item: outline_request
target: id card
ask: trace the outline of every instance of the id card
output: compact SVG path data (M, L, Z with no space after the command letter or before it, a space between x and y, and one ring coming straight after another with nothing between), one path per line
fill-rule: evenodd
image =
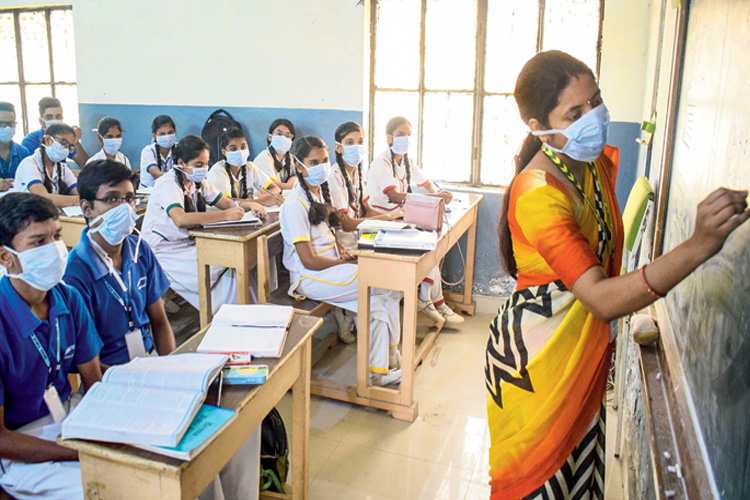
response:
M141 330L138 328L126 333L125 336L126 345L130 360L132 360L138 357L145 357L147 356L144 345Z
M47 407L54 422L59 423L63 421L67 415L59 396L57 389L54 385L50 385L44 392L43 399Z

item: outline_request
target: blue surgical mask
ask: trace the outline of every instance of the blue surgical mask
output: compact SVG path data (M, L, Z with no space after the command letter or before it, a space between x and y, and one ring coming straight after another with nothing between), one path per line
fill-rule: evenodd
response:
M286 137L282 135L271 135L271 141L270 146L273 147L274 151L279 154L286 154L290 150L292 143L292 139Z
M63 120L53 119L49 120L44 120L45 124L45 129L52 125L56 124L60 124L64 123Z
M15 127L0 127L0 142L6 143L12 140L14 136L16 131Z
M562 149L555 148L547 144L548 148L557 153L564 154L573 159L584 162L593 162L598 158L606 145L608 129L610 118L608 110L604 103L601 103L563 130L554 129L543 131L531 131L536 136L560 133L567 137L568 141Z
M5 245L5 248L18 257L22 270L21 274L8 274L9 277L20 279L36 289L47 292L61 281L65 271L68 257L68 251L63 241L60 240L24 251L20 253Z
M298 160L300 164L306 168L308 175L305 179L310 186L319 186L328 180L331 170L331 166L330 161L313 166L307 166Z
M70 154L70 150L61 144L57 140L53 140L53 144L45 148L45 151L48 157L53 163L57 163L66 160Z
M393 153L401 155L408 154L410 147L410 142L411 136L401 136L397 137L393 137L393 145L390 147Z
M366 155L366 150L364 145L344 145L337 142L338 145L342 146L344 150L344 154L342 156L346 164L353 166L359 165L364 159Z
M122 138L102 138L104 152L110 155L115 155L119 150L121 146L122 142Z
M188 173L185 169L185 165L179 165L177 168L186 174L187 179L196 183L200 183L206 178L208 169L205 167L192 167L192 173Z
M226 158L228 163L233 166L238 167L243 165L246 163L249 156L249 149L243 149L245 150L227 151L225 152Z
M136 226L137 215L135 211L127 202L107 211L90 222L91 233L98 233L111 245L115 246L120 244L126 237L132 233ZM99 220L102 224L96 225Z
M176 140L176 134L168 134L170 135L157 136L156 141L157 145L161 147L166 149L170 148L175 144Z

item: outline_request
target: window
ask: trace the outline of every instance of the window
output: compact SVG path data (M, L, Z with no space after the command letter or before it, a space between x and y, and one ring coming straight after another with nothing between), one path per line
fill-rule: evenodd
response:
M39 99L52 95L61 101L64 111L64 117L67 123L78 124L78 105L72 12L70 5L41 8L0 9L0 58L3 62L0 66L0 100L14 103L18 123L15 141L20 142L21 135L40 128L38 105Z
M528 130L521 120L512 94L516 78L523 64L538 51L552 49L564 50L581 59L598 74L602 0L376 0L372 0L371 20L370 103L369 123L371 155L386 148L385 126L391 117L403 114L412 124L412 144L416 146L416 160L431 178L475 185L507 185L513 174L512 159Z

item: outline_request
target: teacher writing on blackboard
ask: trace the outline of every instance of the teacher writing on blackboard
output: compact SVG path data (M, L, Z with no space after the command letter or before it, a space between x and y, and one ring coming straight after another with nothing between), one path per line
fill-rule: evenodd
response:
M490 455L492 499L545 498L604 498L604 399L613 346L610 322L653 303L722 248L727 236L750 217L746 199L749 192L717 189L698 204L695 231L688 240L639 270L619 277L623 244L623 228L615 190L619 150L606 144L609 115L593 73L585 64L560 50L539 53L526 63L518 77L514 93L521 117L531 130L515 159L516 173L506 193L499 223L500 250L505 270L518 281L515 290L490 326L485 369L491 442Z

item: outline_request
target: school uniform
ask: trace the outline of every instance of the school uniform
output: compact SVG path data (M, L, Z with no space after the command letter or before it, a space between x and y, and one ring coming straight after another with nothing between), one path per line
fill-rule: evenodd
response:
M288 293L296 297L302 296L327 303L357 313L357 264L351 263L341 264L321 270L312 270L305 268L296 250L295 243L302 241L309 241L315 254L334 259L339 258L333 231L326 222L315 225L311 224L308 217L309 199L301 183L297 183L282 207L280 213L280 223L284 246L283 261L290 273L290 287ZM373 289L371 293L370 336L370 372L382 374L388 373L389 366L388 347L398 345L400 336L399 293L380 289Z
M159 263L169 278L172 289L197 309L199 308L199 288L197 264L197 252L194 240L190 238L187 229L178 227L169 215L169 211L176 207L184 208L184 199L185 193L196 201L196 190L194 182L189 189L183 190L178 183L175 171L157 179L149 199L141 233L144 241L149 244ZM236 282L234 271L225 267L211 266L212 304L214 313L222 303L236 303ZM205 179L202 183L202 193L208 207L217 203L224 195Z
M29 188L35 184L40 184L44 187L45 169L41 149L37 149L34 153L22 160L18 166L14 181L14 191L25 192L29 192ZM65 161L61 162L61 172L63 181L67 184L69 190L73 190L77 184L77 179ZM52 169L52 173L49 177L52 183L53 188L51 194L59 194L58 169L56 163Z
M292 164L289 170L289 174L285 175L285 169L282 169L282 172L277 172L272 154L267 148L257 155L253 161L253 164L270 178L275 181L285 183L296 176L296 167L292 158ZM286 166L287 157L285 154L281 161L282 165Z
M14 179L18 166L22 160L31 154L27 148L12 141L10 141L10 151L7 161L0 157L0 178L8 179L9 178Z
M128 159L121 151L117 151L114 160L125 165L132 170L131 164ZM100 149L99 151L90 157L86 164L90 163L97 160L103 160L108 159L103 149Z
M241 172L239 177L235 177L230 173L227 172L225 160L219 160L208 170L207 179L214 187L225 195L231 197L233 187L238 199L241 191ZM251 162L245 164L246 172L246 177L245 184L248 198L254 195L260 194L264 189L268 189L273 183L271 179ZM211 207L215 210L217 208Z
M59 432L60 424L53 424L43 397L46 388L51 384L56 388L62 402L67 403L71 393L68 374L76 371L76 366L89 362L96 357L102 346L84 302L77 290L62 283L55 286L48 292L49 308L49 320L39 320L11 284L7 276L0 279L0 402L4 410L4 423L7 428L53 441ZM12 496L19 499L47 497L52 498L83 498L79 462L55 462L29 463L3 458L0 470L0 485Z
M147 353L153 350L154 345L146 308L161 299L170 286L170 282L147 243L141 241L138 250L138 260L134 261L138 237L134 235L127 236L122 244L122 271L114 270L128 289L124 291L116 278L112 276L108 267L98 254L90 239L88 226L83 232L79 241L70 253L64 279L67 284L77 289L81 294L93 319L103 344L100 356L102 363L109 365L123 364L131 360L126 344L125 335L135 329L140 329L144 349Z
M369 199L366 180L362 178L362 201L360 201L359 179L359 169L355 168L351 181L353 192L352 202L349 204L349 192L344 175L338 163L333 163L328 182L330 191L332 204L339 212L346 213L353 218L358 218L358 206L364 211L363 203L367 203ZM352 250L357 248L357 231L346 231L341 228L336 230L336 237L338 242L347 250Z
M157 152L158 146L154 143L152 143L143 148L141 153L140 170L140 187L153 187L155 182L154 178L147 170L152 166L158 166L157 158L158 150ZM172 151L171 147L167 156L168 157L161 156L161 172L167 172L173 169L173 165Z
M33 131L26 135L22 141L22 145L30 152L37 150L40 146L43 138L45 134L43 130L39 129L40 130ZM74 150L69 153L68 159L73 159L77 151L74 147Z

